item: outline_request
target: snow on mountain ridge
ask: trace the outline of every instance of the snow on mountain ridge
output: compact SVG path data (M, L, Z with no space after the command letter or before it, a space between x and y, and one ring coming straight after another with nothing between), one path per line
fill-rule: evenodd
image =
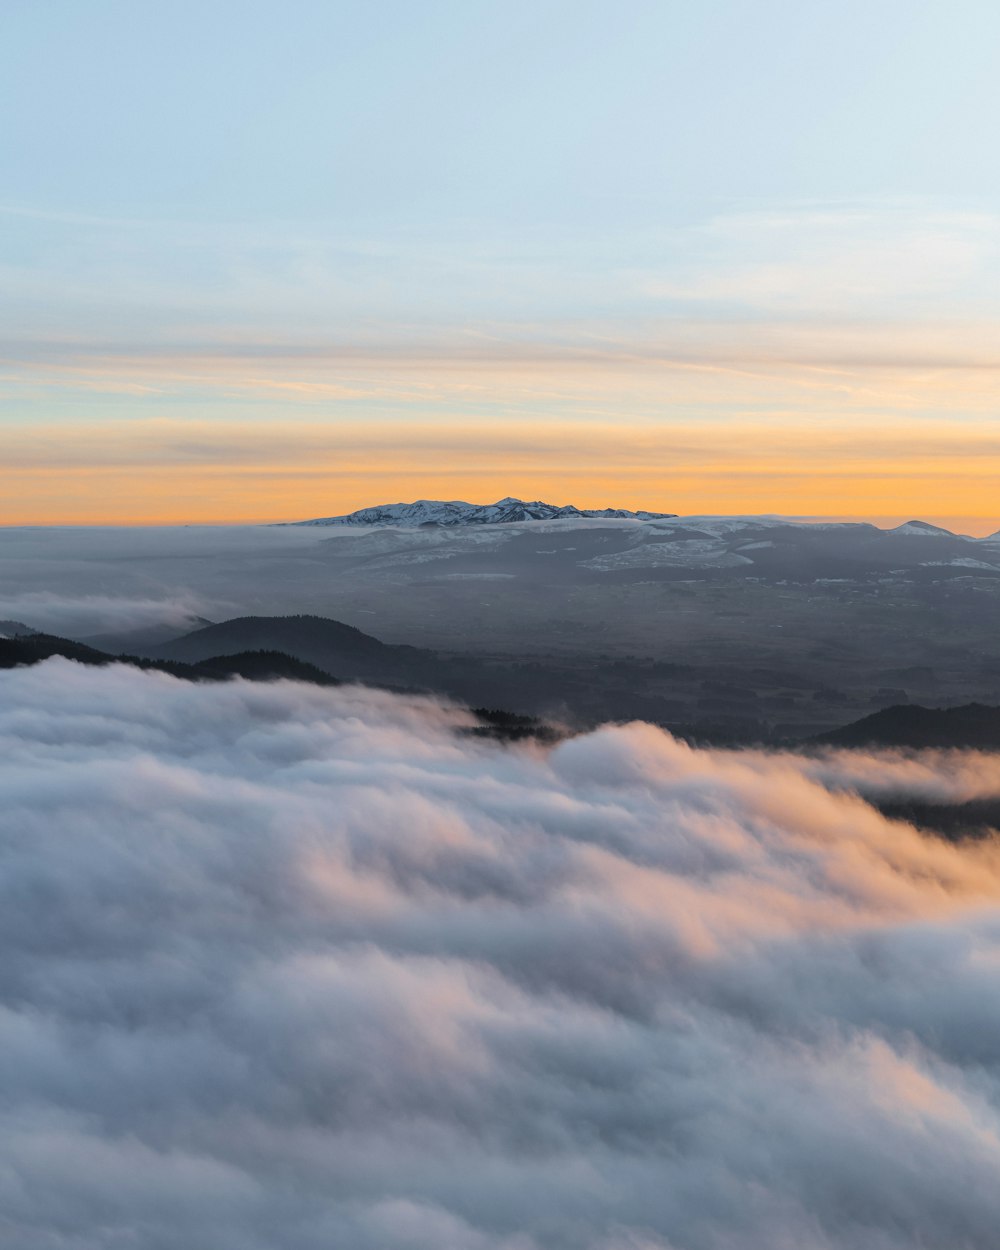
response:
M613 508L597 509L579 509L572 505L559 506L539 501L528 502L512 497L506 497L492 504L483 505L454 500L449 501L419 500L413 502L371 506L348 514L293 523L300 526L383 525L414 527L425 525L445 526L503 524L534 520L547 520L567 518L654 520L673 518L676 514Z
M931 535L941 535L950 537L954 536L952 532L942 527L918 520L911 520L887 532L903 535L925 537Z

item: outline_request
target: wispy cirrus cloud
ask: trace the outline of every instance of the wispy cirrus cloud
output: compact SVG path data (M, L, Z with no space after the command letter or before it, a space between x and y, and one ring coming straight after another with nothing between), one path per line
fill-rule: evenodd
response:
M875 201L827 205L788 204L750 211L729 210L690 223L605 231L540 227L511 234L450 222L446 230L391 230L369 237L291 221L269 225L97 221L13 216L7 254L0 258L10 312L0 327L24 347L80 341L82 325L93 344L192 344L198 351L286 343L292 352L333 341L374 354L426 350L428 344L459 359L491 340L519 339L524 354L586 344L587 337L647 341L643 327L660 319L704 322L708 343L734 316L742 323L812 320L906 325L993 322L1000 316L1000 216L921 202ZM697 339L697 325L681 327Z
M673 271L653 276L647 289L652 297L697 306L723 306L760 316L791 315L840 320L881 318L938 323L981 316L994 321L998 313L997 280L1000 275L1000 216L990 211L947 210L930 204L890 202L801 206L721 215L688 230L684 257L677 256Z
M32 466L92 465L96 474L84 517L108 519L106 500L117 497L122 520L279 518L303 483L325 469L339 486L350 468L356 475L344 508L411 492L412 470L437 455L436 473L416 493L486 491L552 494L553 471L573 490L595 497L613 485L586 467L610 449L619 481L657 494L640 502L688 511L780 511L833 514L994 515L990 430L997 411L1000 221L988 213L900 201L738 210L627 236L546 230L506 239L463 226L450 233L388 231L376 240L285 223L281 229L14 217L16 229L40 229L6 257L10 314L0 317L0 392L4 396L8 519L39 520L60 496L73 509L84 499L82 478L40 494ZM207 506L179 478L166 482L171 464L210 479L228 455L231 480L212 479ZM128 462L149 471L150 498L120 490L115 467ZM445 464L438 455L443 434L452 441ZM893 484L877 499L876 475Z

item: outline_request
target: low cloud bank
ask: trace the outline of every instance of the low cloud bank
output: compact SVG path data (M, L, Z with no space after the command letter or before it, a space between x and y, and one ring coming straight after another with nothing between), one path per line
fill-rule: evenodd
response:
M778 765L788 768L832 790L856 792L874 799L908 798L931 803L964 803L980 799L1000 798L1000 754L970 749L921 749L868 748L862 750L822 748L807 754L798 752L733 752L732 757L746 763L755 760L768 771ZM724 753L715 752L715 759L724 758Z
M0 596L0 619L15 620L41 632L77 638L108 631L120 632L158 626L176 629L177 633L196 628L202 608L202 602L195 598L125 597L85 594L77 596L45 591Z
M500 746L461 735L468 714L424 700L350 688L327 690L288 683L199 685L116 666L93 671L60 659L0 674L0 1241L12 1250L564 1250L893 1250L995 1247L1000 1200L1000 850L989 842L958 848L923 838L842 791L851 773L877 776L881 757L840 752L808 765L789 757L694 751L647 725L607 728L548 748ZM947 787L946 758L901 759Z

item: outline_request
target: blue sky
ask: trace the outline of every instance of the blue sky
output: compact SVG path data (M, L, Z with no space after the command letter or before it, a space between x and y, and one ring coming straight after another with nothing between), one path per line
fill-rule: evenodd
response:
M658 506L705 491L707 508L730 492L705 463L687 487L669 477L679 451L721 434L734 449L813 430L800 449L800 478L862 431L869 476L897 438L929 446L958 427L962 452L994 471L1000 291L1000 170L993 154L1000 111L1000 6L984 3L753 2L329 3L112 3L9 3L0 18L0 392L18 503L8 519L45 520L52 500L35 489L40 474L74 473L66 488L88 518L104 505L115 464L167 486L166 465L242 466L241 516L268 516L322 490L316 463L356 455L349 500L341 478L328 504L370 502L409 484L400 467L427 452L460 483L542 489L562 462L561 492L604 490L605 431L635 451L634 465L606 483L630 493L655 444ZM749 458L739 496L767 511L800 506ZM819 511L857 494L841 455ZM964 490L956 470L933 488L946 512ZM989 509L979 482L975 515ZM914 504L928 490L916 473Z
M766 0L457 2L188 2L16 1L5 8L0 94L10 125L4 127L5 200L27 208L103 216L180 221L321 222L366 229L472 220L487 226L614 227L697 221L737 202L891 196L996 197L1000 175L991 151L1000 98L996 61L1000 10L989 2L906 0Z

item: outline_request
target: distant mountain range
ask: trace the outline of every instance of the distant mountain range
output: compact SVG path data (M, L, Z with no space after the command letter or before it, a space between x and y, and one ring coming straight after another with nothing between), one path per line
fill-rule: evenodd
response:
M677 514L615 508L595 509L580 509L572 505L555 505L539 501L528 502L512 497L507 497L492 504L472 504L462 501L418 500L412 503L387 504L367 507L348 514L293 523L297 525L320 526L362 526L379 525L409 527L507 524L526 521L576 518L650 520L673 518Z
M336 548L323 556L341 562L340 588L370 586L389 577L394 585L437 579L443 599L462 599L461 579L471 579L465 593L479 602L478 580L491 579L490 601L498 621L508 613L519 633L531 608L529 585L544 587L593 584L594 578L628 584L697 580L815 583L904 578L925 584L955 577L1000 578L1000 546L996 539L973 539L915 519L889 530L866 523L801 523L773 517L682 517L610 509L585 515L577 510L506 500L488 507L427 501L360 510L345 517L296 523L296 527L340 528ZM409 597L393 607L411 621L417 604ZM529 513L531 521L561 519L559 527L522 522ZM469 606L448 613L458 622ZM615 629L623 625L611 615Z
M409 503L395 503L369 506L346 514L286 523L295 526L380 526L405 528L478 526L567 519L656 521L681 520L712 529L737 531L742 528L764 525L821 530L876 529L865 523L824 523L798 522L790 518L763 516L700 516L682 517L675 513L609 507L598 509L579 508L573 505L557 505L541 501L526 501L509 496L490 504L476 504L458 500L447 501L422 499ZM892 529L877 532L914 537L956 537L951 531L927 522L913 519ZM1000 539L999 531L989 537L993 540Z

